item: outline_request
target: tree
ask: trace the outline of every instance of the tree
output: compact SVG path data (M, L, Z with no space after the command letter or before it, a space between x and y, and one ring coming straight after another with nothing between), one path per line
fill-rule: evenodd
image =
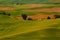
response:
M7 14L9 16L12 14Z
M6 15L5 11L4 13L3 11L3 15Z
M25 21L27 17L27 15L26 14L22 14L22 17Z
M32 20L32 18L28 18L28 20Z
M48 15L48 18L46 19L51 19Z
M5 11L0 11L0 14L5 15L6 15Z
M60 18L60 15L55 15L55 18Z

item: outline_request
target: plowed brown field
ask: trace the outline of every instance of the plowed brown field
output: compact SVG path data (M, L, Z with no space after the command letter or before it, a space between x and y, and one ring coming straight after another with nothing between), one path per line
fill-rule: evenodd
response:
M46 6L46 4L23 4L25 5L21 5L29 8L39 7Z
M60 12L60 8L44 8L44 9L32 10L23 10L23 12Z
M55 18L54 14L49 15L47 14L38 14L36 15L28 16L27 19L30 18L32 18L34 20L43 19L47 19L49 16L52 20L53 19ZM22 20L24 19L20 16L19 16L15 18L18 18L16 19Z
M16 8L6 7L0 7L0 10L16 10Z

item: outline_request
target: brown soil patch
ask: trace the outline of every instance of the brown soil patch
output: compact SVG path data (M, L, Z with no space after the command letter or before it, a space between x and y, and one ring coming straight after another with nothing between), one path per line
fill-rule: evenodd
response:
M16 10L16 8L6 7L0 7L0 10Z
M53 19L55 18L54 14L49 15L47 14L38 14L36 15L28 16L27 19L30 18L34 20L45 19L47 19L49 16L52 20ZM20 16L19 16L15 18L18 18L16 19L22 20L24 19Z
M16 17L18 20L22 20L24 19L20 16Z
M46 4L23 4L25 5L21 5L29 8L39 7L46 6Z
M44 8L44 9L32 10L23 10L23 12L60 12L60 8Z
M53 19L55 18L54 14L49 15L47 14L36 14L38 15L28 16L28 18L31 18L35 20L40 19L47 19L49 16L52 20Z

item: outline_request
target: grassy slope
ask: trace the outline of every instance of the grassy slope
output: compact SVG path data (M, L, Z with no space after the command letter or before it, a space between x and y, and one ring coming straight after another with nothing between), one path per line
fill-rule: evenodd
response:
M34 34L34 31L42 30L50 28L55 27L60 29L59 24L60 26L60 19L54 19L48 20L44 20L38 21L40 20L36 21L37 20L33 21L20 21L16 19L11 19L10 17L6 16L1 16L0 19L1 19L0 22L0 39L3 40L21 40L19 39L24 40L22 39L26 40L24 39L28 40L30 38L31 38L30 40L32 40L36 38L37 37L34 37L35 36L40 37L38 34L40 31L35 35L33 35L32 34ZM32 33L31 35L29 32L33 32ZM39 39L38 37L36 40ZM35 33L36 33L36 32L35 31ZM29 34L26 34L27 33ZM50 35L50 34L49 33L49 35ZM20 35L22 36L19 36ZM39 36L37 36L37 35L38 35ZM33 36L33 37L31 37L32 36ZM21 37L22 37L22 38L21 39ZM30 35L30 36L29 36L29 35Z
M1 16L0 14L0 40L41 40L39 39L44 40L57 40L55 39L60 40L60 37L56 37L56 35L59 36L60 36L60 19L51 19L49 20L45 19L47 20L43 20L39 21L41 20L28 21L21 21L14 18L13 19L7 16L2 16L4 15ZM15 11L16 10L12 11L5 11L12 14L12 16L15 15L16 17L16 13L18 16L18 12L20 15L20 10L18 11L19 10ZM31 14L33 13L29 14L31 13L28 14L28 13L25 14L32 15L36 13ZM46 39L46 35L48 36ZM45 14L44 12L41 13L44 13ZM46 15L47 14L48 14L47 12ZM56 14L57 14L57 13L56 12ZM53 29L50 29L51 28ZM49 34L47 34L47 33L48 33ZM58 34L59 35L57 35L57 34ZM51 36L50 37L50 35L51 35ZM45 34L45 33L46 33L46 34Z
M6 4L4 3L8 4L19 3L28 3L26 4L31 3L49 3L60 2L59 0L56 1L56 0L52 2L53 1L47 0L20 0L22 1L18 0L19 1L15 0L9 0L11 1L7 0L0 0L0 3Z
M1 39L2 40L60 40L60 29L54 28L48 28L48 29L36 30L36 31L23 34L20 34L13 36Z

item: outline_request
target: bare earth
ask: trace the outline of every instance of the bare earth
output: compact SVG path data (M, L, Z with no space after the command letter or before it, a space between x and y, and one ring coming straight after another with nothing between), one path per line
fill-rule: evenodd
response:
M25 5L21 5L29 8L39 7L46 6L46 4L23 4Z
M44 9L32 10L23 10L23 12L60 12L60 8L44 8Z
M0 7L0 10L16 10L16 8L6 7Z
M28 16L27 19L30 18L34 20L45 19L47 19L49 16L52 20L53 19L55 18L54 14L49 14L51 15L45 14L38 14L36 15ZM24 19L20 16L16 17L18 20L22 20Z

